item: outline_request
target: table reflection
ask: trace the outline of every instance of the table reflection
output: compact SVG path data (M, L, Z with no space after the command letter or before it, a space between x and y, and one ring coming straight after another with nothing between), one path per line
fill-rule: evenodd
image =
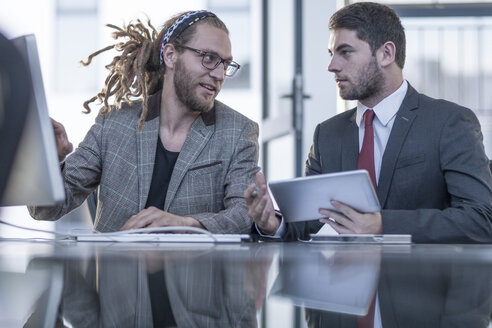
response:
M303 298L320 300L313 306L307 302L304 309L307 327L357 327L357 315L365 314L363 308L367 309L371 286L377 286L377 304L375 308L375 327L489 327L492 311L492 267L490 263L451 259L424 256L412 253L402 255L400 249L396 254L392 252L383 253L379 262L378 251L363 250L358 256L347 251L339 253L339 257L346 257L342 262L327 260L320 261L320 266L328 271L327 276L317 273L296 274L297 282L304 277L310 279L301 283L309 287L299 294ZM326 289L325 293L313 292L316 287ZM339 276L335 283L330 277ZM378 271L379 280L373 280Z
M381 253L381 248L377 246L366 249L352 247L324 249L306 247L302 257L295 257L287 255L280 260L279 273L272 290L272 296L276 296L290 299L295 305L320 310L358 315L365 315L376 290L379 276Z
M1 327L280 327L357 327L357 318L366 314L375 299L375 327L488 327L492 311L492 248L488 246L440 245L308 245L300 243L276 243L224 245L205 245L119 244L59 242L48 243L0 242L0 283ZM286 306L296 310L292 316Z
M44 258L44 262L63 263L63 288L57 316L57 327L71 326L76 327L258 327L257 312L264 305L267 275L275 252L276 246L262 248L236 247L217 248L187 247L168 248L164 251L157 249L123 255L120 248L118 252L98 251L84 261L77 259L56 260ZM33 321L44 308L39 306L24 326L34 326L39 320Z

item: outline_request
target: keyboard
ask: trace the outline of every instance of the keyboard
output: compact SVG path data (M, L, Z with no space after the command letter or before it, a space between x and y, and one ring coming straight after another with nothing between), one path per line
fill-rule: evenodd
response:
M251 240L251 236L247 234L214 234L210 235L206 234L178 233L129 233L125 234L103 233L94 233L90 234L82 234L73 236L75 240L82 242L139 242L162 243L238 243Z
M348 244L346 243L361 244L411 244L412 242L411 235L407 234L383 234L379 235L369 234L351 234L329 235L322 235L310 234L311 239L305 242L312 243L341 243Z

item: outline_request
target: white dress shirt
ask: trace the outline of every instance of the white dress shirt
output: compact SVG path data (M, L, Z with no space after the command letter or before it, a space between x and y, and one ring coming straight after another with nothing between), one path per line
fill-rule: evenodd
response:
M395 119L397 113L402 103L408 88L408 84L406 80L404 80L400 87L393 93L384 99L372 108L375 114L375 117L373 122L374 136L374 164L376 177L376 181L379 181L382 159ZM359 128L359 153L361 149L363 141L364 133L363 114L369 108L358 101L356 113L356 122Z

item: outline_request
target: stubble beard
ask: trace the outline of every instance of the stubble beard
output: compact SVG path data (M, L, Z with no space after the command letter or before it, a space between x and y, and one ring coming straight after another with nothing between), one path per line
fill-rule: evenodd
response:
M194 81L189 72L185 68L182 62L178 59L176 63L176 68L173 81L176 94L178 100L188 108L192 112L198 112L203 113L207 112L211 110L214 104L215 95L210 101L199 99L195 92L198 84Z
M357 84L351 88L343 89L340 88L339 91L341 98L347 100L363 100L368 98L373 97L381 92L383 83L383 78L382 73L377 64L375 56L372 56L373 59L367 66L363 67L359 70Z

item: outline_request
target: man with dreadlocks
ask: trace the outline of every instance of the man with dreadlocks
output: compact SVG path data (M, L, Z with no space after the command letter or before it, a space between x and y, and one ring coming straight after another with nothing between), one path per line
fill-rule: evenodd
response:
M248 233L253 222L248 217L242 191L253 181L258 168L258 125L215 99L227 76L233 76L241 66L232 60L231 45L226 26L216 15L208 11L192 11L177 15L166 22L159 34L148 21L149 30L139 20L123 29L112 25L115 39L127 39L93 53L85 64L89 64L94 56L113 48L120 52L107 67L110 71L103 90L83 105L90 113L89 103L99 99L103 104L95 123L77 149L63 163L62 170L67 198L64 203L54 207L30 207L30 213L35 219L55 220L80 205L98 187L98 204L94 226L99 232L163 226L180 226L204 228L214 233ZM72 149L61 124L53 121L61 161ZM109 104L109 97L114 97L114 105Z

